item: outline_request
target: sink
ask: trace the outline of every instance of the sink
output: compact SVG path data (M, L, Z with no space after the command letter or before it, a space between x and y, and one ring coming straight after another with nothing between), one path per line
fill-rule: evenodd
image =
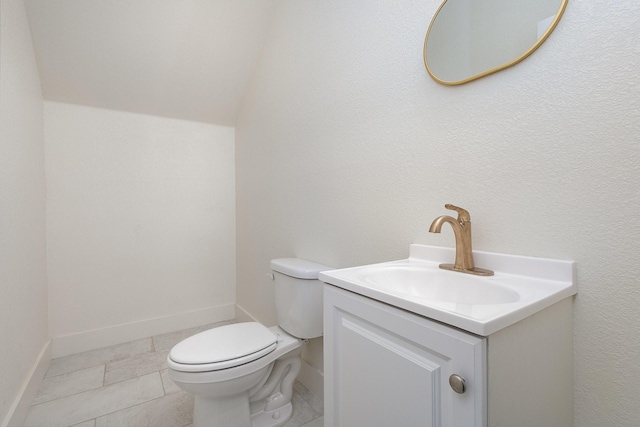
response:
M413 244L408 259L380 263L321 272L319 278L326 283L426 317L451 325L478 335L487 336L515 323L561 300L577 293L574 262L570 261L477 251L472 252L477 264L495 271L494 276L478 276L440 269L438 264L451 262L455 256L455 249Z
M465 274L433 268L433 266L426 266L408 263L364 268L359 274L360 279L372 287L414 299L471 305L502 304L516 302L520 297L519 293L502 285L493 278L476 277Z

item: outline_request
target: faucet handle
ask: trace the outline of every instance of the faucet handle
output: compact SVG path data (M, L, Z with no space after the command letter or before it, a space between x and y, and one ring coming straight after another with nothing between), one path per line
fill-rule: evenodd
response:
M470 222L470 215L468 211L452 204L445 204L445 208L451 210L457 211L458 213L458 219L457 217L458 222Z

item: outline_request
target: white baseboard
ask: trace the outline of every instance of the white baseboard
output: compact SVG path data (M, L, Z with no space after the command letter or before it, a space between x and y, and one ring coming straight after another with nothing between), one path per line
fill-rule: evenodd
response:
M227 320L235 319L235 304L227 304L219 306L178 314L112 326L53 338L52 343L52 357L55 358L123 343L156 335Z
M300 372L297 378L300 382L304 384L314 395L324 401L324 377L323 372L316 368L312 366L306 361L303 358Z
M0 425L3 427L19 427L23 425L28 413L30 407L38 391L45 374L49 367L51 359L51 341L47 341L41 351L33 366L19 391L4 421Z
M258 322L258 320L242 307L236 303L235 318L236 322L240 323L243 322Z

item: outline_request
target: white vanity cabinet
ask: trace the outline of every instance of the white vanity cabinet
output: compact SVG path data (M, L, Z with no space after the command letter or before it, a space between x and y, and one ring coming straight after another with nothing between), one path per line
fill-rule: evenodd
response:
M325 305L325 426L346 427L365 426L369 427L414 426L434 427L439 426L485 426L486 340L356 294L326 285L324 299ZM450 375L457 375L465 381L464 393L456 393L449 384Z
M324 291L325 427L485 427L569 427L573 423L571 299L568 298L487 337L478 336L355 293L327 284ZM464 379L464 391L460 386L460 379ZM449 382L453 375L453 387Z

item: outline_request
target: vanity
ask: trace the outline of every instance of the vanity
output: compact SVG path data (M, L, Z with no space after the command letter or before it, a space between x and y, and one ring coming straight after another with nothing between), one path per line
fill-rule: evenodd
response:
M573 357L572 296L577 293L574 262L474 251L475 264L496 272L490 276L478 276L439 268L439 264L450 262L456 257L455 249L413 244L408 259L320 273L320 280L324 282L324 307L325 427L441 426L446 427L563 427L573 425Z

